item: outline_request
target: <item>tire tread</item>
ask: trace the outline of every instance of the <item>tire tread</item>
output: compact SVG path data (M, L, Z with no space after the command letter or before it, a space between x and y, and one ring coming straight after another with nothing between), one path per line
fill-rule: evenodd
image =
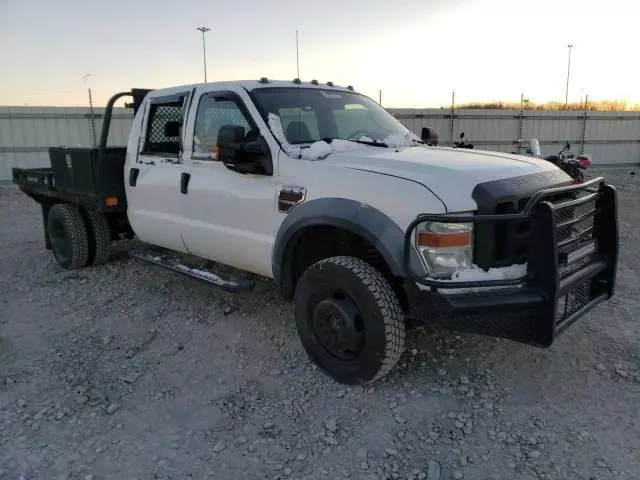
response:
M59 216L64 224L66 234L68 241L71 245L71 257L67 266L62 266L67 269L71 270L84 267L87 263L89 255L88 240L87 232L83 218L78 208L74 205L63 203L59 203L51 207L49 214L49 219L52 216Z
M87 221L87 230L91 237L91 245L89 245L89 259L88 264L96 266L101 265L107 262L110 256L111 231L107 220L102 213L92 209L85 209L85 217Z
M385 334L386 342L384 356L381 366L375 376L365 383L372 383L387 375L395 366L403 354L406 336L404 316L401 306L390 284L377 269L361 259L349 256L337 256L324 259L315 264L320 268L328 263L350 270L365 285L374 298L379 308L384 321Z

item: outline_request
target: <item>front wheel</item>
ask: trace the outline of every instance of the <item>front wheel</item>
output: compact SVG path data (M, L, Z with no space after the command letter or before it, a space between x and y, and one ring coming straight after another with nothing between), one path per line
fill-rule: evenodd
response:
M302 344L311 359L325 372L337 381L346 384L365 384L374 382L389 373L397 363L404 349L405 333L404 316L398 300L389 282L374 268L363 260L353 257L340 256L324 259L310 266L302 275L297 285L295 295L295 318Z

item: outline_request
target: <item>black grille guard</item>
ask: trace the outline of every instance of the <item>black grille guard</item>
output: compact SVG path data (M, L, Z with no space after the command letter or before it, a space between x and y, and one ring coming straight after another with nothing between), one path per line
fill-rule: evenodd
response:
M486 287L531 286L542 286L548 296L555 298L567 289L567 283L577 279L568 278L564 280L560 280L556 216L557 211L595 201L596 207L593 235L596 246L596 260L579 271L593 278L606 270L606 278L601 278L601 283L606 283L607 298L613 294L617 264L618 250L617 202L615 187L605 183L602 176L581 184L550 188L538 191L531 197L522 211L518 213L500 214L471 215L421 214L407 226L404 242L404 263L408 277L418 284L429 287L433 290L446 289ZM523 277L512 279L464 281L439 280L419 275L411 268L411 250L414 246L415 230L419 224L429 221L448 223L488 223L529 220L531 224L531 246L527 260L528 264L527 272ZM551 196L581 191L586 194L583 197L554 204L548 201Z

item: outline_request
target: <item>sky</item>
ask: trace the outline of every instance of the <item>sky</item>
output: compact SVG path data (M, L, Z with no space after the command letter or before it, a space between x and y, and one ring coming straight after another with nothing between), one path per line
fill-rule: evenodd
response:
M453 89L458 103L474 101L519 101L521 92L532 101L565 101L568 43L572 43L569 101L577 101L587 93L592 100L619 99L640 104L640 63L637 54L640 43L637 21L640 16L640 0L385 0L325 0L313 2L300 0L172 0L0 0L0 105L61 106L88 105L87 87L91 87L95 106L103 106L112 94L132 87L155 88L203 82L202 34L196 28L203 25L212 29L206 34L208 81L267 78L292 79L296 77L295 30L299 30L300 78L353 86L356 90L377 100L380 90L384 107L434 107L450 104Z

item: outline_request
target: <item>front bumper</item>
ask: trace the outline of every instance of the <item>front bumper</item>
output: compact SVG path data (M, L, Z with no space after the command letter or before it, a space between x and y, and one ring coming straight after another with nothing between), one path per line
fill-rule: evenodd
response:
M412 314L425 322L461 331L505 338L524 343L544 347L550 346L560 333L601 302L611 297L614 293L618 253L617 201L615 188L598 178L582 184L543 190L534 195L520 213L488 215L462 216L420 215L408 227L405 237L405 266L410 277L405 287ZM468 282L435 280L415 273L410 262L414 240L414 232L418 224L425 221L474 223L493 222L530 222L530 231L526 275L518 279L500 280L483 280Z

